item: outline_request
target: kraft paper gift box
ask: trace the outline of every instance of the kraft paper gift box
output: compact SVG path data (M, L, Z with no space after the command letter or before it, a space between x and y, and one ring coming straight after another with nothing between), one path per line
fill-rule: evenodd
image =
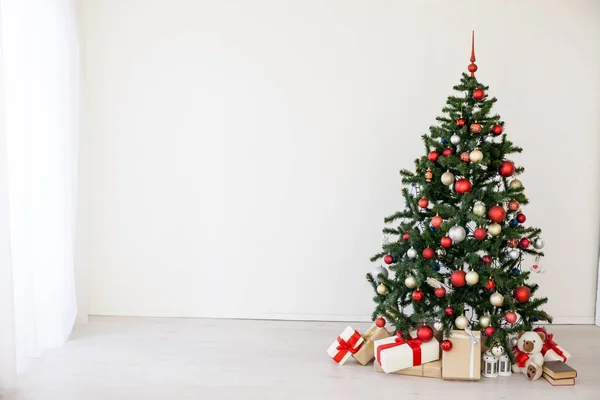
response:
M452 330L451 335L448 339L452 342L452 349L448 351L444 351L442 355L442 379L447 380L465 380L478 381L481 377L481 339L480 332L472 332L469 330Z
M442 378L442 361L440 360L435 361L404 369L392 372L392 374L415 376L438 378ZM376 360L374 363L374 372L384 372L379 363Z
M343 365L352 355L358 351L364 342L362 335L356 330L348 326L343 331L327 350L327 352L334 362Z
M544 334L545 338L542 349L542 353L544 357L544 362L551 361L557 361L566 362L571 358L571 354L565 350L560 346L553 340L553 334L548 334L545 328L537 328L533 331Z
M377 327L374 323L362 336L364 340L363 344L360 348L353 356L361 365L366 365L373 360L374 356L374 341L389 337L392 335L383 327Z
M385 373L389 373L434 361L439 360L440 355L439 348L439 342L434 338L427 342L416 339L416 330L410 333L408 340L404 340L401 333L391 337L374 341L376 359Z

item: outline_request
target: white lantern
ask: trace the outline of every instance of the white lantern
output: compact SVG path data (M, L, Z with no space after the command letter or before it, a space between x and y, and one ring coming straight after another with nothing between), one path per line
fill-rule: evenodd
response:
M482 375L489 378L493 378L498 377L498 359L499 358L495 357L489 350L484 353L482 361Z
M510 376L512 373L510 360L507 354L505 353L499 357L498 366L498 374L501 376Z

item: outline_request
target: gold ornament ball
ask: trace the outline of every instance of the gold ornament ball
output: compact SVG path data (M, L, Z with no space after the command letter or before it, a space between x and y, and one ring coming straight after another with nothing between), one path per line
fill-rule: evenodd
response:
M447 186L453 184L455 178L453 174L451 172L447 171L448 172L443 173L441 177L441 182L445 185Z
M488 226L488 231L493 237L498 236L501 232L502 228L500 227L502 226L497 223L493 223L489 225Z
M477 216L481 217L481 216L485 215L486 209L485 205L483 202L477 201L479 202L476 202L473 208L473 213Z
M511 181L509 185L509 188L514 189L519 189L523 187L521 180L515 179Z
M491 322L491 320L489 316L487 315L485 315L479 318L479 323L481 327L485 328L489 326Z
M478 149L474 149L470 154L470 160L475 163L480 162L483 158L483 153Z
M455 325L457 329L462 329L460 330L467 328L469 325L469 321L465 316L461 315L455 319Z
M411 289L416 287L417 285L416 278L412 275L410 275L406 277L404 283L407 288Z
M426 181L427 182L431 182L431 181L433 177L432 171L429 169L427 169L427 171L425 175Z
M465 279L467 284L473 286L471 285L475 285L479 280L479 274L475 271L470 271L466 274Z
M498 307L500 307L503 303L504 298L502 294L495 292L497 293L493 293L490 297L490 302L493 306Z
M385 295L387 292L387 287L383 284L381 284L377 286L377 293L379 293L381 295Z

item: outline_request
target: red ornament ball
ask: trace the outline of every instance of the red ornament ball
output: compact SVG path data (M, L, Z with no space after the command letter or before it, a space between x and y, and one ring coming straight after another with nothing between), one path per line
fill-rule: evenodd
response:
M451 247L452 243L452 239L450 237L446 236L441 239L441 246L445 248L447 248Z
M463 194L472 190L472 186L471 182L467 179L465 178L461 178L455 182L455 191L460 194Z
M518 317L517 318L517 314L514 312L510 311L505 314L505 318L507 322L512 324L516 322Z
M447 340L443 340L441 344L441 349L444 351L449 351L451 350L453 346L451 341L446 339Z
M384 262L387 264L392 264L393 260L393 256L392 256L388 254L384 258Z
M492 132L494 135L498 135L502 134L503 131L503 127L501 125L497 124L492 127Z
M473 98L476 100L481 100L484 98L485 94L485 93L482 89L478 88L479 89L474 90L473 94Z
M487 265L491 264L493 260L491 256L487 255L483 256L482 259L483 263Z
M504 177L509 177L515 174L515 167L513 163L509 161L503 161L499 169L499 174Z
M522 223L524 223L526 220L526 216L524 214L520 213L516 216L516 218L517 222Z
M530 245L531 244L529 239L527 238L522 238L519 244L521 248L528 248Z
M418 206L422 208L427 208L429 204L429 201L424 197L422 197L418 202Z
M435 253L434 254L434 250L430 248L425 248L422 253L424 259L428 260L433 258Z
M442 154L447 157L452 155L453 153L452 149L448 148L447 148L443 150Z
M417 333L417 338L422 341L424 342L428 342L429 341L433 338L434 334L433 329L430 327L425 325L418 328Z
M451 275L450 280L453 286L457 287L461 287L465 285L466 283L466 275L465 271L461 270L454 270Z
M452 307L448 306L449 307L446 307L444 311L447 316L452 316L454 313L454 311Z
M428 156L428 159L433 162L436 162L439 157L439 153L435 151L431 151Z
M484 331L484 334L490 337L494 335L495 331L495 330L492 326L488 326Z
M442 287L440 287L434 289L434 294L437 298L441 298L445 297L446 293L446 289Z
M404 233L403 236L403 240L407 241L408 240L410 239L410 235L408 233Z
M529 288L525 286L519 286L521 287L517 287L514 291L513 294L518 303L523 303L527 302L530 298L531 293Z
M500 223L504 221L506 217L506 212L502 206L497 205L490 208L489 212L488 210L488 215L489 219L493 221L493 222Z
M486 238L487 234L486 230L484 228L478 227L480 228L476 228L473 234L475 239L480 240L482 240Z
M439 228L442 224L443 223L443 219L439 216L437 215L433 217L431 221L431 225L435 228Z
M484 286L486 290L492 291L495 287L495 282L492 278L488 279L487 284Z
M378 317L375 321L375 325L380 328L384 327L386 323L385 319L381 317Z
M412 298L413 300L418 302L422 300L424 296L423 292L419 289L416 289L412 294Z
M464 118L460 118L456 120L456 126L459 127L464 127L466 124L466 120Z

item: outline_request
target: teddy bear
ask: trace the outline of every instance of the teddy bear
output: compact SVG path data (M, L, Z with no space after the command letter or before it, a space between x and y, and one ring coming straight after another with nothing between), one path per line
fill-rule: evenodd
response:
M517 347L513 350L516 362L512 367L512 371L516 373L523 372L529 380L537 380L542 376L543 370L544 357L542 354L542 347L545 340L545 336L543 332L528 331L518 333Z

